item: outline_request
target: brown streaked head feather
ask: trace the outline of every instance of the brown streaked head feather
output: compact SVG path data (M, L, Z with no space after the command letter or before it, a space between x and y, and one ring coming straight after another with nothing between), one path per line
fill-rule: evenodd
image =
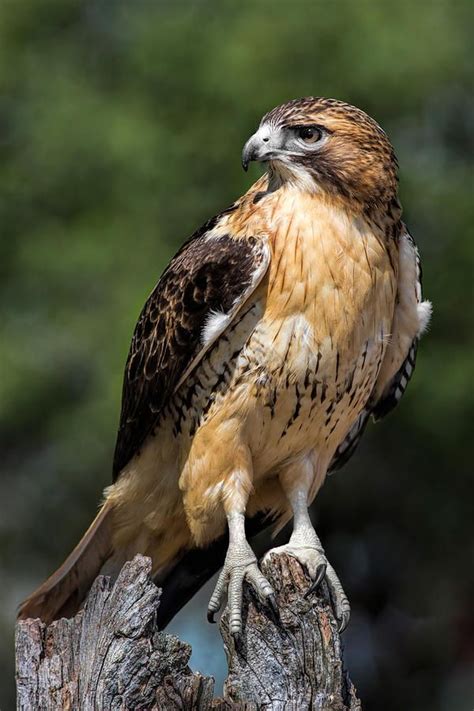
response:
M321 132L321 140L313 146L293 152L285 145L282 154L270 159L270 169L277 172L293 167L305 169L319 187L330 193L335 194L361 208L364 213L372 215L378 211L389 214L394 221L399 222L401 211L397 196L398 188L398 165L394 151L386 134L376 122L362 110L339 100L319 97L307 97L290 101L273 109L262 118L259 130L284 131L291 133L305 127L313 127Z

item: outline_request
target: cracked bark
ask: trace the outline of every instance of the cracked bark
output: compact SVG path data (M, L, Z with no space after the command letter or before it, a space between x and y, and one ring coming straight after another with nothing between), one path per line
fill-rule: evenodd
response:
M188 664L192 648L173 636L157 630L155 613L159 605L160 592L150 579L151 561L143 556L137 556L125 565L113 587L109 579L101 576L96 579L83 609L74 618L58 620L47 627L39 620L19 621L16 631L17 678L17 708L21 711L97 710L128 711L209 711L270 709L275 710L361 711L354 689L343 668L341 644L326 588L306 600L303 596L310 583L298 562L288 557L274 557L262 567L276 591L280 610L280 622L273 619L247 585L244 591L244 633L236 642L229 633L227 614L223 614L220 624L229 667L223 698L214 698L214 679L191 671Z
M229 631L227 611L223 614L220 625L228 662L228 675L225 685L225 698L232 702L252 702L255 708L275 711L309 709L320 711L360 711L361 707L354 688L343 666L341 643L327 588L324 582L319 593L304 597L310 582L300 564L290 556L272 556L271 560L262 563L261 568L276 592L280 620L272 619L265 605L261 603L250 587L245 587L243 611L244 635L235 643Z

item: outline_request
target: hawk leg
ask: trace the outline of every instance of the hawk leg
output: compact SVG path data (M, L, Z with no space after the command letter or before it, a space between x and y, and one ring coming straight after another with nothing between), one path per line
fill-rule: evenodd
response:
M291 490L288 495L292 507L294 518L294 526L292 534L288 543L267 552L265 559L274 554L287 554L297 559L306 569L313 582L307 591L306 596L314 592L325 577L329 588L335 615L339 624L339 631L342 632L347 626L350 616L350 605L334 569L327 560L321 543L310 520L307 503L308 487L301 486Z
M244 579L249 582L262 599L267 601L274 611L276 611L276 604L274 600L274 592L270 584L258 568L257 559L246 538L245 531L245 517L243 513L232 512L227 514L229 533L229 545L225 561L209 603L207 617L210 622L214 622L214 616L220 609L226 593L228 599L230 630L234 636L240 634L242 627L242 591Z

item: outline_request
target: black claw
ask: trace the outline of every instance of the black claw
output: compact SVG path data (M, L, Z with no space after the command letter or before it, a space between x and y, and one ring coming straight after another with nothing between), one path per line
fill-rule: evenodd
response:
M278 623L280 621L280 617L278 605L277 606L275 595L273 592L272 594L268 595L266 599L268 604L275 619Z
M317 568L315 580L313 584L315 589L317 589L326 575L326 564L323 563Z
M207 619L209 623L214 624L216 623L215 614L216 614L215 611L209 610L208 608L207 613Z
M346 628L348 624L350 617L350 612L344 612L341 617L338 628L339 633L342 633Z
M320 564L317 569L316 573L316 577L306 592L304 596L306 598L318 589L321 583L325 576L326 572L326 564Z

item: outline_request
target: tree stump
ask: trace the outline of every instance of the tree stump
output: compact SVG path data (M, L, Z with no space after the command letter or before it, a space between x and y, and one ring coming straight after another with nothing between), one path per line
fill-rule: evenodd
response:
M230 633L227 610L221 617L221 630L228 662L228 676L224 687L226 699L233 702L251 702L259 709L282 711L309 709L320 711L356 711L361 709L355 690L343 666L341 643L329 596L327 585L323 583L319 592L305 597L310 581L299 563L289 556L272 556L270 561L262 562L261 569L275 590L280 619L275 619L249 586L245 586L243 609L244 634L241 639L235 641Z
M274 620L247 585L244 594L244 632L236 642L229 633L226 612L222 616L221 627L229 668L223 699L214 699L214 679L191 671L188 664L192 648L175 637L157 630L156 615L161 594L150 578L151 560L137 554L133 561L126 563L113 586L108 577L98 576L83 608L74 618L58 620L47 626L36 618L18 622L16 631L17 707L20 711L175 711L222 711L226 709L303 711L308 708L323 711L360 711L354 688L343 670L341 646L327 591L304 598L309 582L298 562L286 557L275 557L264 565L265 573L275 588L280 609L280 621Z

